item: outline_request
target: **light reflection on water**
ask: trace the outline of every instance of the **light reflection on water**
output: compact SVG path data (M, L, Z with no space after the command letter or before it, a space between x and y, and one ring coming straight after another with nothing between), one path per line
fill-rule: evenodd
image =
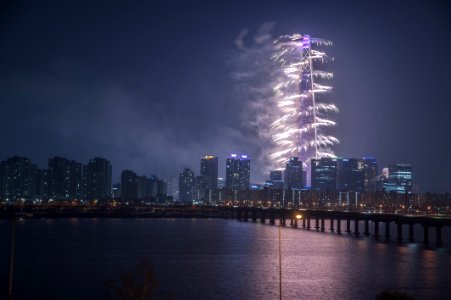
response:
M82 299L101 298L104 294L102 283L109 278L118 276L121 270L127 270L143 257L150 257L154 265L160 293L166 295L172 294L177 299L278 299L278 230L277 226L217 219L75 219L36 220L32 219L17 223L17 246L14 290L19 299L42 299L49 298ZM288 228L282 228L283 278L283 299L373 299L376 294L387 288L408 292L418 299L451 298L451 253L446 250L426 250L418 244L406 244L399 247L395 242L389 243L376 242L369 238L317 232ZM10 221L2 220L0 224L0 291L6 291L9 250Z

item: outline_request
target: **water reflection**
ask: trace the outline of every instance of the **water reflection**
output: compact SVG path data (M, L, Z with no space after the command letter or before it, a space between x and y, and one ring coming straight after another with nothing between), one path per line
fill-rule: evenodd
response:
M82 299L103 298L102 282L135 264L142 257L150 257L153 262L161 293L175 295L176 299L278 299L278 227L257 223L215 219L48 219L38 220L32 219L22 222L17 228L17 245L15 290L20 298L44 299L49 298ZM283 281L284 299L373 299L376 294L387 288L392 288L411 293L419 299L451 299L451 256L449 251L426 250L417 243L400 246L395 242L386 243L363 237L357 239L347 234L339 235L286 227L282 229ZM0 228L0 291L6 291L7 266L10 222L2 219ZM347 226L343 222L342 231Z

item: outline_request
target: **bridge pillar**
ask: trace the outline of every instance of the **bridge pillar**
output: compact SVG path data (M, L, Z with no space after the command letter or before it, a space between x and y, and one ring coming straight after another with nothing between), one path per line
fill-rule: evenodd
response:
M350 218L347 218L346 222L348 223L346 223L347 229L346 227L346 231L349 235L351 232L350 226L351 228L350 223Z
M298 221L295 217L294 222L294 226L292 227L297 228L298 228ZM292 220L293 222L293 219Z
M385 224L385 239L388 240L389 240L390 236L390 221L386 221Z
M337 233L340 234L341 234L341 220L339 217L337 220Z
M276 214L272 213L270 215L270 223L271 225L275 225L275 215Z
M359 219L356 218L354 221L354 234L355 236L359 236Z
M397 224L397 240L398 242L402 242L402 225L404 225L400 222L395 223Z
M369 230L369 221L370 220L366 219L364 221L365 228L364 231L364 235L368 237L370 235Z
M318 232L319 228L319 219L317 216L315 219L315 228Z
M377 241L379 238L379 221L374 221L374 227L375 225L374 229L375 231L374 236Z
M334 220L332 216L330 219L330 231L333 232L334 232Z
M410 243L414 243L414 223L409 223L409 241Z
M308 216L307 219L307 228L309 231L311 227L310 224L311 223L310 216Z
M306 226L306 218L305 216L302 220L302 226L305 230Z
M442 245L442 225L437 225L436 228L436 245L437 247L441 247Z
M241 210L239 209L238 208L236 212L237 216L237 220L241 220Z
M324 218L321 218L321 232L324 232L325 230L325 222Z
M279 221L282 226L285 227L286 226L286 222L285 215L280 215L280 221Z
M247 223L248 219L248 211L246 210L244 210L244 221L246 221Z
M265 212L261 211L260 219L261 223L265 223L266 221L266 216Z
M254 209L252 212L252 221L255 223L257 220L257 213Z
M423 241L426 246L430 245L429 244L429 224L421 224L423 225L424 235L424 239Z

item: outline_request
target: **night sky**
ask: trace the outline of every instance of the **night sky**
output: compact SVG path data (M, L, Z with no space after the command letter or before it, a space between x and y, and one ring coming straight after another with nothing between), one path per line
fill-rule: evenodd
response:
M0 4L0 135L1 139L0 160L16 154L29 157L41 167L45 167L49 157L60 155L86 163L91 157L100 156L111 160L115 182L122 169L130 168L143 175L175 176L185 167L192 167L198 174L200 157L208 152L219 156L221 174L224 168L226 155L235 152L257 156L264 150L254 143L242 121L243 110L248 109L244 100L236 97L230 61L237 52L235 41L242 30L248 28L250 41L255 33L273 23L271 34L275 37L282 34L303 33L332 40L335 45L328 52L336 58L330 68L335 72L333 98L341 112L333 117L338 124L333 133L342 141L335 149L337 155L345 157L375 156L381 167L398 162L413 163L414 183L419 185L421 191L451 191L451 117L451 8L447 1L226 1L60 1L12 1ZM255 160L251 179L258 181L266 179Z

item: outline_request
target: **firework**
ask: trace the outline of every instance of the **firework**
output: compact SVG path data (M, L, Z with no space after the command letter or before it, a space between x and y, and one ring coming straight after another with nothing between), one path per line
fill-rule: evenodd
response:
M275 147L274 151L269 157L275 169L282 169L291 157L298 156L304 165L304 169L307 173L307 180L306 185L310 185L311 159L326 157L336 157L330 147L340 142L337 138L328 134L329 128L335 126L335 122L326 117L331 112L338 112L338 108L334 104L325 102L322 95L330 92L332 87L322 82L333 77L332 73L315 69L317 65L324 64L331 60L324 51L320 51L323 46L330 46L332 42L320 39L312 38L308 35L295 34L288 36L282 36L275 40L273 44L274 53L271 58L277 65L273 78L273 97L277 104L277 116L271 124L272 139Z

